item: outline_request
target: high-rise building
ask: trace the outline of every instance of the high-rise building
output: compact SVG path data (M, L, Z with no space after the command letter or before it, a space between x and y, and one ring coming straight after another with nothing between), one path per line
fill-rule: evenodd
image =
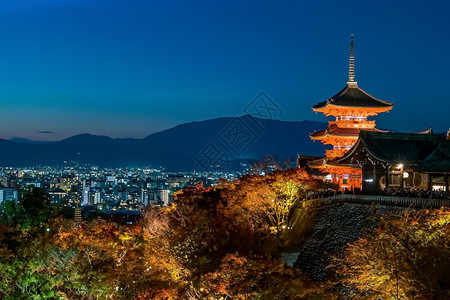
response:
M5 201L11 201L18 202L19 198L19 194L17 190L13 188L5 187L0 187L0 204L4 202Z
M161 190L160 191L160 197L161 201L164 205L168 205L169 203L169 190L165 189Z

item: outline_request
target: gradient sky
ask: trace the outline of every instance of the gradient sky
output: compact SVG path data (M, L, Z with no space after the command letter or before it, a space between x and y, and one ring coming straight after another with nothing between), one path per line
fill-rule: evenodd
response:
M393 110L376 118L378 127L407 131L417 131L433 127L437 132L449 129L450 74L450 4L446 1L256 1L86 0L0 0L0 138L19 137L40 140L55 140L84 132L120 137L140 137L181 123L223 116L238 116L244 114L244 108L263 89L283 110L282 120L326 120L324 116L314 114L310 106L332 96L346 85L350 34L355 33L356 79L362 88L378 98L394 102Z

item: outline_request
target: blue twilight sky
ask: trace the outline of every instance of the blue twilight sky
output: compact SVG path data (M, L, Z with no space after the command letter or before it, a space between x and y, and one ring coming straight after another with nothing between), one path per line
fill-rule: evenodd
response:
M450 4L446 1L260 1L226 1L78 0L0 0L0 138L20 137L38 140L55 140L85 132L120 137L140 137L181 123L218 117L242 115L247 104L263 89L283 110L282 120L327 120L323 116L313 114L311 105L332 96L346 85L350 34L355 33L356 79L362 88L378 98L395 102L393 111L376 117L378 127L407 131L417 131L432 127L439 132L449 129L450 73Z

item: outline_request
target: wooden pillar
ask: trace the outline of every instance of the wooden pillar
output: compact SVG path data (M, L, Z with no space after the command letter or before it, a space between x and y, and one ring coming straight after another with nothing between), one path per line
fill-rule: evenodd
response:
M400 185L401 189L404 189L405 185L405 181L403 176L404 170L404 165L400 170Z
M444 175L445 187L445 191L448 192L449 190L449 175L447 174Z
M386 176L385 174L386 178L386 187L389 187L389 179L390 175L389 174L390 166L388 165L386 165L386 174L385 172Z
M376 160L373 164L372 173L372 178L375 183L376 181L376 174L377 176L376 169Z
M378 187L377 169L377 161L374 161L373 166L373 172L372 177L373 181L372 183L373 191L377 191Z
M339 186L339 179L337 174L332 174L332 181L334 184L338 184Z
M430 174L426 175L428 176L428 190L431 191L432 189L432 175Z

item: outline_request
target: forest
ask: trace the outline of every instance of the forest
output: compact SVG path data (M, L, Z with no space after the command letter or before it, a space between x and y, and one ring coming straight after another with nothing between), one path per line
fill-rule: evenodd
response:
M1 207L0 228L0 299L7 299L367 299L449 299L450 293L450 212L444 209L430 210L407 210L400 214L382 216L375 228L368 230L354 243L348 245L343 255L334 258L332 266L336 271L333 279L323 282L315 282L299 269L288 266L280 261L281 253L299 238L299 232L307 230L311 219L305 217L292 224L293 210L313 192L320 189L320 183L312 179L303 169L286 169L264 174L245 175L239 180L228 182L224 181L211 188L206 188L201 184L176 192L174 203L165 207L149 207L142 211L142 218L135 224L130 225L111 222L98 218L76 222L66 207L51 206L47 195L41 190L33 187L23 192L21 203L4 202Z

